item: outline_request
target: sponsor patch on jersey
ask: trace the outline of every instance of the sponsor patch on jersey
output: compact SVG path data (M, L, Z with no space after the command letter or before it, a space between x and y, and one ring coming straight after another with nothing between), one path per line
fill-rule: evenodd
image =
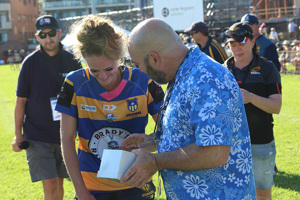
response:
M253 68L252 67L251 72L255 72L254 71L256 72L261 70L261 67L259 66L257 66Z
M111 113L107 113L109 114L106 114L105 118L109 121L111 122L117 119L118 118Z
M114 111L117 107L118 106L112 105L103 105L103 110L106 111Z
M96 112L97 111L96 106L92 106L81 104L81 110L89 111L92 112Z
M116 149L122 146L122 141L123 143L124 139L128 137L131 133L125 129L112 127L104 127L100 129L95 131L92 135L89 142L89 147L92 153L101 159L102 158L103 150L106 149Z
M136 98L132 99L130 99L126 100L127 104L128 110L132 112L136 111L138 107L138 99Z

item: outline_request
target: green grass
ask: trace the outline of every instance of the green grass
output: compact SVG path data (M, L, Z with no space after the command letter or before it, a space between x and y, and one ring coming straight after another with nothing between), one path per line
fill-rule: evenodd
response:
M14 137L14 121L13 116L15 100L15 93L18 71L11 71L8 65L0 65L0 141L4 142L0 147L1 156L0 163L0 200L35 200L42 199L43 190L41 182L31 183L28 167L26 160L25 152L16 153L12 151L11 144ZM300 125L300 109L299 105L300 99L300 75L282 74L283 96L283 106L280 114L274 116L275 124L275 137L277 148L277 158L276 162L279 172L275 177L275 185L272 192L274 200L293 200L300 199L300 161L299 157L300 147L300 139L299 135ZM65 191L65 199L71 200L74 195L74 191L73 186L70 180L66 180L64 185ZM151 133L155 124L151 121L147 127L147 133ZM159 199L165 199L164 195ZM287 70L292 70L289 66ZM154 177L154 182L157 180Z

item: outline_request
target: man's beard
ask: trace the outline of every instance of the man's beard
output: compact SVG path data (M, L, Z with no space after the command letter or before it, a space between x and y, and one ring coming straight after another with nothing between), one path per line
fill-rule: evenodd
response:
M147 75L154 81L158 84L166 84L169 82L166 79L166 73L162 72L155 71L151 66L148 61L148 59L149 55L146 55L144 59L144 61L146 68Z

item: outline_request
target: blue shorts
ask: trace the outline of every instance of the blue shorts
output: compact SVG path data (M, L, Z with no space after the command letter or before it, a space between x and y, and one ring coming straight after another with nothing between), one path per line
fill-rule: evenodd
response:
M67 178L69 177L62 157L62 153L61 151L60 144L54 144L35 141L29 140L30 145L28 149L26 151L27 156L27 160L29 167L32 182L60 177L61 178Z
M273 176L274 174L275 161L276 153L276 149L274 139L273 141L267 144L253 144L251 145L252 151L252 156L254 173L255 185L256 189L260 189L263 190L271 188L274 184Z
M133 188L124 190L108 192L100 193L92 193L92 194L96 199L97 200L154 200L156 190L154 185L152 182L148 182L143 188ZM77 196L72 200L78 200Z

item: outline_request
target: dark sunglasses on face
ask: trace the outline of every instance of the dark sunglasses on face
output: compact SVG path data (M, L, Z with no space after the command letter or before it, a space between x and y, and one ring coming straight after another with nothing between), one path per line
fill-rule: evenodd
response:
M191 37L192 35L198 33L196 31L194 32L190 32Z
M46 33L47 32L40 32L38 35L40 39L44 39L48 36L47 35L50 37L55 37L57 33L57 31L56 30L52 30Z
M229 37L238 36L244 36L249 35L247 36L252 35L254 34L244 29L239 29L234 31L230 30L225 31L225 36Z

